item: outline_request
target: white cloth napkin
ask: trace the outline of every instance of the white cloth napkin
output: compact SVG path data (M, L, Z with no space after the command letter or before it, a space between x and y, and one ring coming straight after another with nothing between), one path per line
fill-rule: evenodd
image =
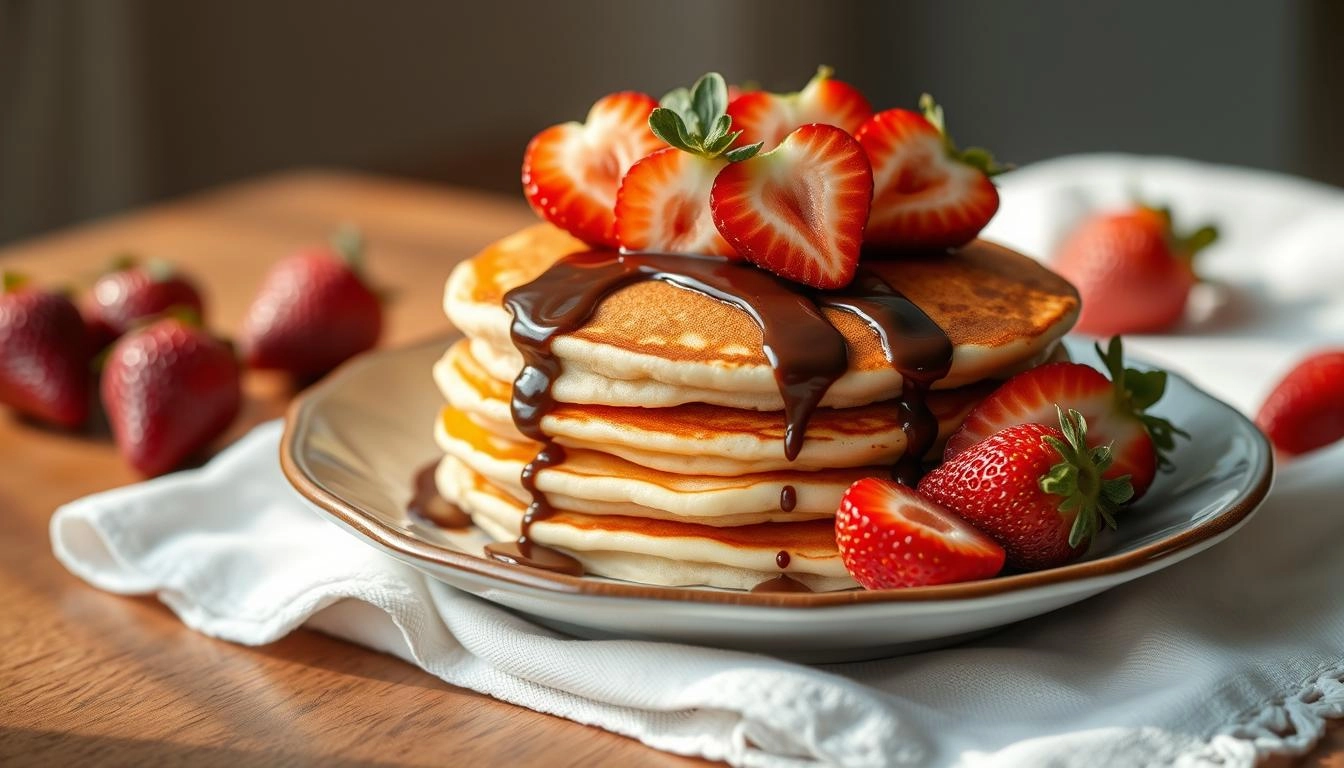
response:
M303 624L400 657L447 681L512 702L630 736L659 749L751 766L852 765L1075 766L1114 765L1252 765L1259 755L1305 752L1321 735L1325 717L1344 717L1344 603L1333 590L1344 582L1344 444L1282 467L1271 496L1254 520L1230 540L1188 561L1063 610L1013 626L971 644L889 660L813 668L748 654L648 642L574 640L534 625L386 557L308 511L289 489L276 464L279 424L264 424L204 468L85 498L59 509L50 525L54 552L70 570L99 588L126 594L155 593L194 629L232 641L260 645ZM1170 160L1085 156L1016 171L1003 179L1004 206L989 235L1029 251L1045 254L1067 226L1094 205L1123 202L1132 191L1177 206L1181 224L1218 219L1225 238L1202 258L1202 272L1227 286L1206 296L1204 317L1174 336L1132 338L1132 351L1170 364L1212 392L1250 413L1279 374L1307 349L1344 338L1344 192L1279 177Z

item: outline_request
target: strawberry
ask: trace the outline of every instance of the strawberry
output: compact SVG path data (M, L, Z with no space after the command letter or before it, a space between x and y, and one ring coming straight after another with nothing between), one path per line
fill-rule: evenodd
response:
M1060 428L1033 423L1011 426L970 447L928 473L919 483L918 492L951 510L996 541L1006 550L1008 566L1025 571L1060 566L1081 556L1102 524L1115 528L1114 514L1134 493L1128 479L1103 479L1112 459L1109 447L1088 442L1086 420L1075 410L1067 413L1057 412Z
M1188 235L1180 236L1173 232L1170 213L1164 209L1140 207L1124 211L1098 214L1086 219L1064 240L1055 255L1052 266L1077 287L1082 298L1082 310L1075 330L1094 335L1162 332L1182 320L1190 291L1197 279L1192 266L1194 256L1217 239L1217 229L1207 225Z
M90 354L83 321L73 303L63 295L30 287L17 274L0 272L0 401L36 419L66 428L78 428L88 418L90 386Z
M1255 421L1271 440L1277 450L1288 456L1302 454L1325 446L1344 438L1344 349L1332 349L1315 353L1300 361L1274 388L1261 406Z
M713 72L701 78L691 89L678 89L667 94L649 117L650 130L669 146L640 159L627 171L619 189L615 210L617 239L623 249L707 254L738 258L737 252L715 228L710 209L710 189L719 172L731 162L746 159L757 153L760 144L731 149L741 132L730 132L731 121L724 113L728 90L721 76Z
M660 148L660 142L649 129L648 118L658 104L649 95L633 92L621 92L603 97L592 106L585 123L569 122L550 127L535 136L526 148L522 168L522 182L526 198L541 217L594 246L618 247L614 211L618 188L625 173L635 162Z
M98 278L92 287L91 298L85 313L86 322L95 334L101 348L129 330L138 322L176 309L188 311L200 318L204 317L203 300L194 282L165 262L153 261L140 265L130 258L124 257L115 262L112 269Z
M835 126L853 135L872 113L871 105L858 89L847 83L832 78L833 71L827 67L822 67L800 92L789 94L777 94L764 91L748 91L733 98L726 109L734 127L742 130L744 143L762 142L766 151L775 148L789 134L805 124L820 123Z
M1058 407L1080 412L1088 423L1093 444L1110 445L1113 462L1103 476L1111 480L1129 476L1136 500L1147 492L1159 466L1167 463L1166 454L1174 448L1175 435L1189 436L1167 420L1145 412L1164 395L1167 376L1164 371L1141 371L1124 367L1121 340L1117 337L1110 340L1106 351L1096 348L1112 378L1108 379L1091 366L1069 362L1051 363L1020 373L1008 380L970 412L958 431L947 440L943 459L948 460L1007 427L1027 423L1054 423Z
M382 309L380 300L360 276L363 243L355 232L340 233L330 246L314 246L299 251L275 264L267 273L245 316L241 344L248 367L283 370L303 379L322 375L347 359L374 346L382 330Z
M851 281L856 269L872 191L872 171L860 145L840 127L811 123L794 130L775 150L732 164L722 170L712 186L710 203L716 227L738 252L758 266L790 280L823 289L844 287Z
M999 197L990 177L1008 169L995 163L990 153L978 147L959 151L945 132L942 110L927 93L921 99L922 114L896 108L875 114L855 134L870 159L874 175L874 196L866 237L868 243L903 250L956 248L970 241L983 229L999 208Z
M149 477L169 472L220 435L236 417L241 403L240 371L231 349L199 328L171 316L127 334L112 347L102 373L101 396L119 452L138 471Z
M846 569L866 589L882 589L923 586L990 578L1002 570L1006 553L998 544L943 507L925 498L909 487L878 478L866 478L853 483L843 496L835 519L836 542Z

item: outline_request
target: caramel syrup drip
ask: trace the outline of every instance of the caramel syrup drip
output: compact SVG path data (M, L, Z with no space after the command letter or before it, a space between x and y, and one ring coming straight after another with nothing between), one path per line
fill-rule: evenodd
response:
M414 477L412 497L405 507L409 516L423 519L443 528L460 529L470 527L471 517L454 504L443 498L438 489L435 477L438 462L431 462L417 471Z

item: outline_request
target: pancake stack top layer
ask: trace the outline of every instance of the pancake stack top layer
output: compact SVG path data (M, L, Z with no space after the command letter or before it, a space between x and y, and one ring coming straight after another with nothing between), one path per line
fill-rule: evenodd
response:
M829 520L845 487L859 477L887 474L894 463L913 468L950 433L993 383L1050 357L1077 314L1078 298L1068 283L1024 256L980 240L947 255L866 261L849 290L827 294L785 282L748 266L687 256L627 255L597 251L545 223L507 237L457 268L448 281L444 309L466 336L436 367L435 377L450 403L435 428L447 456L439 470L439 488L497 540L520 542L492 547L495 556L539 566L531 551L545 544L575 556L588 571L646 583L749 588L783 571L814 590L853 586L837 556Z

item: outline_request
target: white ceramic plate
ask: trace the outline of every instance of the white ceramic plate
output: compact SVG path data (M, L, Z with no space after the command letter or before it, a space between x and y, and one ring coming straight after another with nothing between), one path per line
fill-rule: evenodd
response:
M1241 414L1173 375L1166 395L1154 410L1198 437L1178 442L1171 474L1160 474L1147 496L1122 518L1118 531L1101 534L1082 561L1060 568L969 583L912 589L808 594L754 593L706 588L660 588L590 576L574 577L500 563L482 556L486 536L475 530L445 531L405 513L416 471L441 457L431 432L443 401L430 376L431 366L452 340L442 340L413 347L370 354L351 362L300 397L289 411L280 457L287 478L316 510L366 542L443 581L562 630L584 637L635 637L755 650L809 661L872 658L944 644L1059 608L1188 558L1228 537L1248 519L1271 487L1271 451L1263 435ZM1098 363L1090 346L1070 344L1075 360Z

